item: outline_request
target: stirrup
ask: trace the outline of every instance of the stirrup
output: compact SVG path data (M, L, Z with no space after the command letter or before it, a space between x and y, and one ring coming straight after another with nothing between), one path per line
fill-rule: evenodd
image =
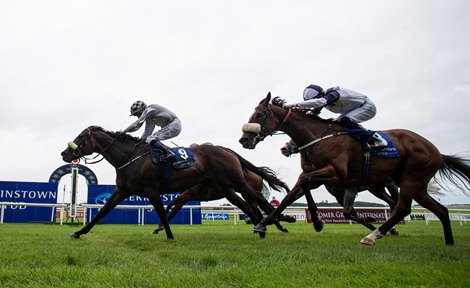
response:
M162 160L165 160L163 161L175 158L177 156L169 149L166 151L165 152L166 154L162 156Z
M380 134L376 133L374 133L368 142L368 146L372 149L380 149L385 147L389 144L388 143Z

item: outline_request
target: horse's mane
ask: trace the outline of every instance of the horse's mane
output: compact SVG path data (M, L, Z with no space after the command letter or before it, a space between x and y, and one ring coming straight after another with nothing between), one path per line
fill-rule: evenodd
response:
M99 126L93 126L89 128L92 128L97 130L101 130L107 134L114 138L125 140L129 140L135 142L140 142L140 138L136 137L133 136L124 132L117 131L117 132L107 130Z
M140 138L132 136L132 135L126 133L120 132L114 132L114 136L115 134L117 138L121 139L130 140L135 142L139 142L141 141Z

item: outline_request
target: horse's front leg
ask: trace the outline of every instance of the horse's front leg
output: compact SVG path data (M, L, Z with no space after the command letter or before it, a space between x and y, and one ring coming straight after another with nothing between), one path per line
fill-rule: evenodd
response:
M373 225L369 223L371 222L375 222L377 220L374 218L369 217L365 218L360 218L357 213L355 209L353 208L355 199L357 195L358 191L359 190L355 188L351 188L349 189L344 189L343 202L343 214L346 219L355 221L363 225L369 229L373 231L377 228Z
M151 195L152 196L148 197L149 200L155 209L160 219L160 224L162 224L165 230L167 237L167 239L174 239L174 237L170 228L168 220L163 203L158 193L147 193L147 195Z
M318 215L318 209L316 204L310 191L317 188L323 184L326 179L331 180L332 179L336 179L335 174L335 169L331 166L326 166L326 167L307 173L301 174L298 183L303 189L308 206L308 209L311 215L312 223L316 232L321 232L324 226L322 219Z
M167 208L164 210L167 215L168 222L170 222L177 214L181 209L186 202L184 198L179 199L181 196L174 199L168 203ZM157 234L161 231L164 230L164 226L160 220L160 222L158 226L153 232L153 234Z
M319 215L318 217L318 209L310 190L310 187L306 187L304 188L303 188L306 200L307 200L308 209L311 215L312 223L314 227L315 231L319 232L323 230L324 224Z
M71 234L70 237L74 238L79 239L82 234L87 234L93 227L96 223L97 223L111 211L115 206L128 197L128 194L123 193L119 188L116 188L113 192L111 196L107 201L104 206L100 209L94 218L83 228L82 229Z

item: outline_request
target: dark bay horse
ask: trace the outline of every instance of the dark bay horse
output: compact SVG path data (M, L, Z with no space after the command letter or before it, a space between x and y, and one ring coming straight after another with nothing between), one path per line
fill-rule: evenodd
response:
M448 210L429 195L427 191L427 185L439 170L442 177L450 181L466 194L465 189L469 189L470 177L470 170L469 161L456 156L443 155L430 141L411 131L402 129L387 130L383 131L395 144L400 156L396 158L371 158L369 173L364 180L364 151L361 143L350 136L340 132L342 128L339 124L293 111L270 103L271 97L270 93L259 104L249 119L249 123L244 125L244 132L239 142L247 149L254 149L259 142L278 131L284 131L300 148L302 173L294 187L272 213L255 226L255 231L266 231L266 225L270 224L275 217L302 195L306 196L312 216L316 215L316 206L310 205L313 200L309 190L324 185L342 189L349 189L366 185L372 185L385 181L390 178L400 187L399 199L395 210L390 218L376 230L362 239L361 244L372 245L392 228L397 223L411 212L412 200L434 213L439 219L442 224L446 245L453 245L454 243Z
M83 234L88 233L96 223L110 212L120 202L132 195L136 195L148 198L155 209L164 227L168 239L174 239L171 231L160 195L185 190L197 184L203 183L232 192L237 191L252 198L257 200L258 204L267 214L275 209L262 196L246 183L243 170L247 169L259 175L265 179L271 179L271 177L248 161L227 148L213 145L195 145L192 150L196 161L194 165L188 168L180 170L173 170L168 179L164 177L166 173L163 165L157 165L152 162L148 144L141 142L136 138L123 133L115 133L96 126L90 126L81 132L68 146L61 154L64 161L68 162L95 153L101 154L110 164L116 168L116 188L106 203L93 219L82 229L72 234L71 237L78 238ZM239 208L245 213L253 217L253 221L257 223L261 220L247 205ZM285 185L280 179L278 185ZM260 236L264 236L262 232Z
M229 192L212 187L205 183L198 184L184 191L177 197L168 203L166 211L169 222L180 211L187 202L192 201L211 201L225 198L232 204L239 207L241 202L245 201L252 211L262 218L262 215L258 208L258 205L255 199L242 195L242 200L237 194L230 191ZM263 178L255 173L248 170L244 170L245 179L250 186L259 193L262 193L264 188ZM268 175L275 175L274 171L266 167L260 167L260 169L265 170ZM276 224L277 228L283 232L287 232L287 230L281 226L277 220L274 224ZM165 228L161 224L155 229L154 233L157 233ZM281 192L278 186L273 185L267 181L269 186L274 189Z

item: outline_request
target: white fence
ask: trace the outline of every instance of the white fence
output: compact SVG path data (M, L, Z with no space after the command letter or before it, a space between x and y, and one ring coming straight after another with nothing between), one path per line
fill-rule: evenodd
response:
M13 202L0 202L0 224L4 223L5 210L7 206L52 207L51 222L54 222L55 218L55 210L59 211L60 224L63 224L65 212L69 209L69 204L51 204L35 203ZM201 209L201 214L214 214L212 215L223 213L231 215L235 225L239 219L239 215L244 214L241 210L234 206L213 206L191 205L185 205L183 209L190 209L190 224L193 224L193 209ZM449 208L450 220L453 221L459 221L461 225L466 224L470 219L470 209L457 209ZM153 205L118 205L114 209L138 209L138 225L144 225L145 210L153 210ZM294 217L298 220L306 221L305 211L306 207L287 207L282 213ZM103 205L91 204L81 204L77 206L77 211L83 211L86 216L84 218L83 225L85 225L87 221L91 221L91 209L98 209L103 207ZM426 222L438 220L436 216L428 210L421 208L412 208L412 215L423 215L424 219ZM377 209L377 207L354 207L357 209ZM318 210L336 208L343 209L340 207L319 207ZM410 221L412 217L408 216L405 220Z

